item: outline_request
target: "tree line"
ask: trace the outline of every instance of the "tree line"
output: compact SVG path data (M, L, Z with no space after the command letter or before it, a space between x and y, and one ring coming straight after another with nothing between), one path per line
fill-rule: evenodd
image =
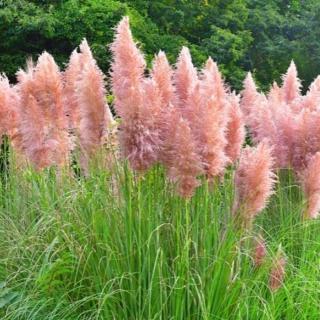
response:
M108 72L110 65L110 50L108 45L112 42L115 26L123 15L129 15L134 36L146 54L146 60L150 63L154 53L161 49L165 51L170 61L174 62L182 46L189 46L196 66L201 67L209 55L217 61L226 79L234 89L240 90L246 72L251 70L257 82L263 90L267 90L273 79L280 81L292 58L296 62L300 76L303 80L303 87L307 87L315 76L320 73L320 2L313 0L198 0L159 0L155 1L137 0L1 0L0 5L0 71L6 73L11 80L15 82L15 74L18 68L23 67L28 56L36 59L43 49L51 53L63 68L72 50L86 37L102 70Z

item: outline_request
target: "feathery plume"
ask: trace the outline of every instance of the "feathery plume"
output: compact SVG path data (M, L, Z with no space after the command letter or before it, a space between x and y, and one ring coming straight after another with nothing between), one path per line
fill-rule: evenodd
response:
M278 86L277 82L273 82L273 83L272 87L271 87L267 97L270 102L277 104L281 104L282 102L282 91L280 87Z
M240 107L240 101L239 96L232 92L229 99L230 103L229 120L227 126L227 134L226 138L228 142L226 147L225 152L231 163L235 163L239 157L241 152L241 149L245 139L245 130L244 126L243 117Z
M241 109L245 117L247 117L253 112L255 112L255 105L256 105L260 95L258 91L252 76L251 72L248 72L246 77L243 83L244 88L241 92L241 104L240 102Z
M81 53L77 52L77 50L74 50L71 55L67 68L63 74L64 86L64 103L66 116L68 117L69 129L73 131L79 128L80 118L80 114L79 107L76 94L77 87L77 83L81 76L83 68L83 65L81 59Z
M291 103L296 99L300 97L300 93L301 83L298 77L296 66L293 60L291 62L286 74L283 77L283 84L281 90L282 88L283 97L284 101L289 104Z
M163 108L167 108L169 104L173 102L174 98L173 74L173 71L167 59L166 55L162 50L155 56L151 73L151 77L155 82L161 95L163 104Z
M222 109L226 104L225 100L227 97L226 87L221 74L216 63L216 62L213 61L211 57L209 57L202 72L202 84L204 92L206 95L211 96L213 95L218 102L219 100L220 106Z
M319 216L320 206L320 152L317 152L311 159L307 167L300 176L302 184L303 190L305 194L307 201L307 205L306 209L304 213L304 218L311 219L317 218Z
M273 263L269 278L269 286L270 288L273 292L279 289L282 285L285 277L285 273L286 259L283 255L283 254L279 249L279 251L275 260Z
M40 169L52 165L56 165L61 166L66 164L68 160L70 146L67 131L67 120L64 113L62 91L63 86L61 74L52 56L45 52L39 58L36 67L29 63L28 68L26 72L22 71L18 72L18 89L21 97L19 111L21 115L21 120L22 148L31 161Z
M261 235L260 235L256 238L255 239L254 257L254 266L258 268L259 267L264 263L267 252L265 241Z
M143 101L143 97L142 82L144 78L144 72L146 65L143 55L137 47L133 39L129 24L129 17L124 17L119 23L116 29L116 34L113 42L111 46L111 50L113 54L112 71L112 87L114 95L114 104L117 114L125 121L129 121L136 116Z
M196 146L193 138L192 133L187 121L182 118L177 112L173 116L175 126L171 127L171 137L169 150L171 151L168 155L168 159L167 161L168 165L167 169L169 178L176 184L178 193L183 197L188 198L192 196L196 187L200 186L200 183L197 177L202 174L201 160L196 151Z
M134 43L129 25L129 19L125 16L118 25L116 36L111 48L113 53L112 74L112 85L115 98L115 108L122 121L120 125L119 138L120 145L123 156L128 159L133 169L141 171L146 170L159 159L159 150L161 143L160 138L159 117L161 106L161 95L157 86L154 80L144 78L145 61L142 54Z
M3 135L8 135L13 143L16 138L17 138L18 132L19 115L18 110L19 97L15 88L10 85L9 81L5 75L0 75L0 140Z
M275 181L275 176L272 170L273 165L272 150L266 142L262 142L256 147L247 147L243 150L238 167L235 173L235 189L234 213L238 215L245 227L250 227L252 221L257 214L264 209L271 194Z
M107 133L107 129L111 126L113 119L106 100L106 91L104 85L104 76L93 58L90 58L83 67L82 75L76 83L76 95L79 106L80 121L79 126L79 132L80 146L86 158L92 156L102 144ZM87 43L83 42L80 47L82 52L85 51L91 51Z
M188 47L183 47L178 58L176 69L174 73L174 82L178 99L179 99L179 107L183 108L192 91L196 84L198 79L197 70L193 65L191 56Z

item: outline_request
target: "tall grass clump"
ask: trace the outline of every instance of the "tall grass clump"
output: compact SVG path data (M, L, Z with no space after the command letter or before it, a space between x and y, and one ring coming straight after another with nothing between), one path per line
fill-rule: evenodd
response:
M35 64L29 60L26 70L18 71L18 83L13 87L3 74L0 79L0 132L4 142L0 152L5 164L0 181L0 317L5 320L148 319L318 319L319 279L320 226L317 218L319 210L319 150L317 132L319 80L315 80L305 97L300 91L300 82L293 62L284 78L282 87L274 84L267 96L259 92L249 72L241 97L230 91L214 61L210 57L201 71L194 68L189 48L183 47L175 66L171 66L162 50L155 56L151 71L147 69L144 57L130 30L129 20L126 16L118 25L111 49L113 58L110 80L99 69L86 40L72 54L65 71L60 71L51 54L43 53ZM106 98L105 81L110 81L115 114L111 114ZM245 124L253 145L244 147Z

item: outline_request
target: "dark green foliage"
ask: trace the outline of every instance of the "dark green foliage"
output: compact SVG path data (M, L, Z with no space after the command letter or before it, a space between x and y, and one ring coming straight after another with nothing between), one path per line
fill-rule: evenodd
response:
M260 0L159 0L155 1L135 0L0 0L0 70L6 73L14 81L17 69L23 66L28 56L35 58L45 49L54 55L59 64L63 67L73 49L86 37L100 66L104 72L108 72L110 65L110 54L108 47L113 38L114 27L124 14L130 16L134 35L144 51L149 65L156 51L161 49L166 51L170 61L174 63L182 45L190 46L194 62L199 68L210 55L217 61L226 78L235 89L240 89L246 71L252 70L262 89L268 89L273 79L280 81L280 75L286 71L291 59L295 60L305 88L320 71L320 45L318 40L320 35L320 5L319 1L277 0L264 1Z

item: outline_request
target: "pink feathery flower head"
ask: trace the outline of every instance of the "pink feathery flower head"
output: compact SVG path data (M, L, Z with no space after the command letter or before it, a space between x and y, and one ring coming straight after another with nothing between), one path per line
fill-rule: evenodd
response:
M311 110L318 110L320 107L320 76L319 76L310 84L309 89L305 96L303 98L303 104L304 108L307 108Z
M151 73L152 78L155 82L161 94L162 99L164 108L166 108L169 104L173 102L175 93L173 83L173 71L167 59L166 54L161 50L155 57L152 68Z
M121 118L119 137L120 146L123 157L129 160L131 167L136 170L145 171L159 159L160 139L160 133L159 118L161 113L162 103L162 94L158 85L154 79L146 79L144 76L145 62L142 54L134 42L129 25L129 20L126 16L120 22L117 28L116 36L111 48L113 54L112 73L112 86L115 99L115 107L116 111Z
M282 91L280 87L278 86L277 82L273 82L272 87L271 87L267 97L269 102L280 104L282 103Z
M303 190L307 201L307 205L306 209L304 213L304 218L311 219L317 218L319 216L320 206L320 152L317 152L311 159L306 169L300 174L300 178L302 183Z
M18 72L18 89L20 96L20 103L19 112L21 116L21 120L22 148L30 159L36 166L39 169L52 165L64 165L67 163L70 149L67 127L67 120L64 112L62 90L63 90L62 77L60 71L53 58L50 54L44 52L39 58L36 67L29 63L27 72L22 71Z
M284 101L289 104L293 102L295 99L300 98L301 94L300 93L301 86L301 82L298 77L298 74L296 66L293 60L292 60L286 74L283 77L283 84L281 89L282 91Z
M255 147L247 147L243 149L238 167L235 173L235 190L234 213L239 215L240 221L241 219L245 226L250 226L252 221L256 215L266 207L269 198L273 192L273 188L275 181L275 176L272 170L273 166L272 149L264 140Z
M210 179L214 177L222 174L227 163L228 159L225 154L225 149L227 142L225 132L226 128L220 118L221 113L218 100L213 96L209 97L203 94L201 83L198 82L186 102L183 115L188 122L197 147L197 151L203 164L206 176Z
M162 145L161 136L161 131L162 127L159 126L159 121L161 109L161 97L156 85L152 79L146 79L143 84L144 100L140 107L137 116L130 121L124 121L120 127L119 139L122 150L123 157L127 159L134 170L140 171L144 171L151 167L156 162L159 160L159 153Z
M80 116L79 107L76 94L77 83L82 74L83 66L81 59L81 53L77 52L77 50L74 50L71 55L67 68L63 74L64 86L64 99L65 113L69 120L69 127L72 131L79 127L80 120Z
M267 99L264 94L259 93L250 72L249 71L244 81L244 88L241 92L241 98L240 105L243 115L245 124L247 125L252 138L255 142L260 140L257 133L258 129L261 124L260 117L263 113L267 103Z
M202 85L204 93L205 94L209 96L214 96L216 100L220 102L220 107L223 108L226 104L225 100L227 97L227 90L221 74L218 67L217 63L213 61L211 57L209 57L202 71Z
M172 124L170 132L171 139L167 142L169 143L166 162L167 172L169 179L175 183L179 194L183 197L188 198L192 196L196 187L200 186L200 181L197 179L203 172L201 159L198 154L196 144L193 137L192 132L187 121L182 118L179 112L173 111L172 118Z
M235 163L238 158L239 158L241 151L245 138L245 129L244 125L243 116L240 107L240 101L239 97L234 93L232 93L229 98L230 103L229 120L227 126L227 133L226 138L228 142L226 147L225 152L231 163Z
M285 275L286 259L283 255L281 251L279 251L275 260L273 263L270 274L269 279L269 286L272 291L275 291L279 289L282 285L284 281Z
M88 156L92 156L93 154L102 144L108 128L112 125L113 119L106 100L106 92L104 84L104 75L98 67L94 59L92 59L84 64L82 74L80 78L76 83L76 95L79 106L80 121L79 126L79 132L80 146L83 152Z
M198 79L197 69L194 67L189 49L187 47L183 47L181 51L176 65L176 69L174 73L174 82L177 96L179 100L179 107L183 108L193 89L197 83Z
M143 55L137 47L133 39L129 24L129 17L124 17L117 26L114 40L111 46L111 50L113 55L112 70L111 74L112 78L112 88L114 95L114 104L116 112L122 119L122 120L131 122L138 112L143 102L143 93L142 84L144 77L144 73L146 65Z
M260 94L257 90L257 88L252 76L251 72L248 72L246 77L243 83L243 89L241 92L241 104L240 102L241 109L245 117L246 117L253 112L255 112L255 106L258 100L259 100Z
M17 136L18 132L18 128L19 116L18 109L19 97L15 88L10 85L8 78L4 75L0 75L0 140L3 135L8 135L12 142Z
M255 239L254 256L253 258L255 267L260 267L264 262L266 257L267 251L266 245L265 241L261 235L260 235L256 238Z

